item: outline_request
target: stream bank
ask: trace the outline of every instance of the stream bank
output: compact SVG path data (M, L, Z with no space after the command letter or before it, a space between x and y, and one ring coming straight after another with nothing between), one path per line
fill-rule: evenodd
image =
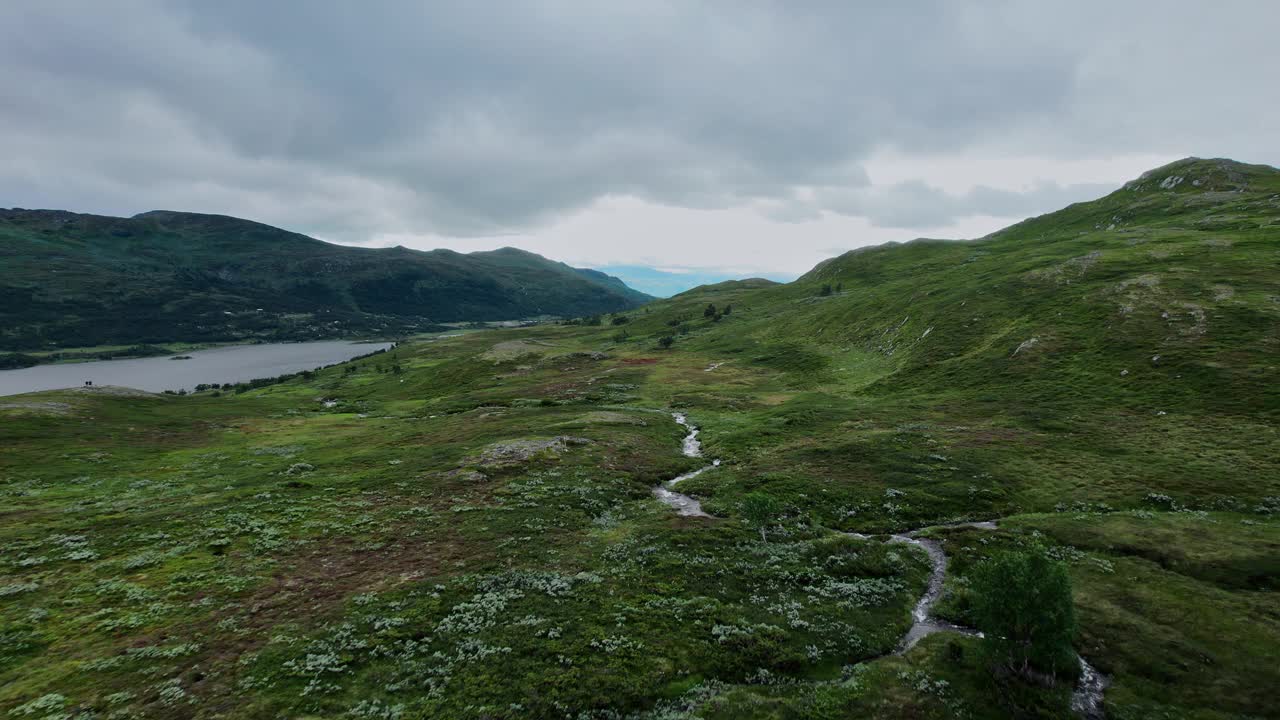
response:
M890 536L889 542L913 545L924 550L928 557L931 569L925 591L913 609L911 626L902 638L893 654L902 655L914 648L922 639L936 633L947 632L982 638L981 631L940 620L933 616L933 608L942 597L945 584L948 559L940 541L918 536L927 530L962 527L983 530L997 530L997 521L971 521L928 526ZM1099 672L1082 657L1077 655L1081 670L1071 698L1071 710L1085 720L1102 720L1106 717L1102 707L1104 693L1111 679ZM653 492L658 499L682 516L713 517L703 510L699 501L674 490L675 485L719 466L720 460L716 459L701 468L678 476L655 487ZM682 413L671 413L676 422L689 430L682 442L682 453L687 457L702 457L701 444L698 439L699 429ZM872 539L870 535L854 532L841 533L862 540Z

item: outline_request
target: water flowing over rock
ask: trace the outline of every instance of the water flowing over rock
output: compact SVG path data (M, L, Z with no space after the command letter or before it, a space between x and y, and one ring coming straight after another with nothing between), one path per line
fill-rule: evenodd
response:
M1071 710L1086 720L1102 720L1106 717L1102 707L1103 696L1106 689L1110 684L1110 678L1100 673L1081 656L1079 658L1081 669L1081 673L1071 699Z
M980 631L946 622L932 617L932 610L943 594L948 560L940 542L931 539L917 537L924 530L944 528L969 528L992 531L998 527L994 521L952 523L925 528L890 536L890 542L910 544L920 547L927 553L931 566L931 572L925 591L913 610L913 624L901 640L894 654L901 655L911 650L925 637L938 632L948 632L976 637L984 637ZM1105 716L1102 706L1104 692L1110 684L1110 679L1096 670L1082 656L1078 656L1081 671L1071 698L1071 710L1085 720L1103 720ZM871 538L863 533L847 532L846 536L866 540Z
M716 459L710 464L698 469L678 476L654 488L654 494L660 501L676 510L680 516L712 517L709 513L705 512L697 500L686 495L673 491L672 487L681 482L690 479L718 466L721 460ZM682 454L688 457L701 457L701 443L697 438L699 431L697 427L689 423L687 417L681 413L672 413L673 417L677 423L687 428L688 432L682 442Z
M940 544L935 540L915 538L909 535L891 535L891 542L911 544L921 548L927 553L932 568L925 591L913 610L913 624L899 643L897 654L902 654L910 650L928 635L944 631L973 636L981 637L982 633L976 630L956 625L935 619L932 615L933 608L941 597L946 576L947 558Z

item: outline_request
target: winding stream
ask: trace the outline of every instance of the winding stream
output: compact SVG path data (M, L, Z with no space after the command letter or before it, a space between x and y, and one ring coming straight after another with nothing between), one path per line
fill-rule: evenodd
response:
M932 568L925 591L913 609L913 624L901 640L895 654L903 654L915 647L922 639L932 634L945 631L972 636L981 637L982 633L974 629L956 625L932 617L933 606L941 599L946 575L947 558L940 544L935 540L915 538L911 534L891 536L890 542L911 544L923 549L928 556Z
M941 597L946 576L947 558L939 541L917 537L923 530L943 528L971 528L992 531L998 527L994 521L978 522L962 522L937 525L892 536L890 541L914 544L925 550L930 560L932 570L925 592L913 611L913 624L901 641L895 654L904 654L925 637L936 632L950 632L982 638L982 633L976 629L952 624L932 617L932 609ZM1110 678L1099 672L1081 656L1077 655L1081 670L1071 698L1071 710L1086 720L1101 720L1106 717L1102 707L1103 695L1110 682Z
M933 608L941 597L946 577L947 557L938 541L917 536L926 530L948 528L970 528L993 531L998 525L993 521L977 522L960 522L930 526L900 534L891 535L890 542L911 544L920 547L927 553L931 566L931 573L924 593L913 610L913 623L900 642L895 655L904 654L926 637L937 632L948 632L982 638L982 633L976 629L957 625L935 618L932 614ZM1077 655L1081 671L1071 698L1071 710L1086 720L1103 720L1105 714L1102 707L1103 695L1111 680L1107 676L1099 672L1081 656ZM852 536L867 539L867 535L859 533L845 533Z
M705 512L697 500L681 493L675 492L672 488L679 483L697 476L719 465L721 461L717 459L701 468L678 476L654 488L654 494L660 501L676 510L680 516L712 517L709 513ZM690 423L683 413L671 413L676 422L689 430L683 440L682 454L688 457L702 457L701 444L697 437L699 429Z
M1078 656L1081 667L1081 674L1072 695L1071 708L1075 713L1086 720L1103 720L1106 716L1102 706L1104 692L1110 684L1110 678L1098 671L1085 660L1082 656Z
M998 527L995 521L950 523L930 526L890 536L889 542L914 545L924 550L929 558L931 570L925 591L913 609L913 622L893 654L902 655L916 646L924 638L937 632L948 632L982 638L982 633L975 629L953 624L934 617L932 610L943 594L948 560L940 542L918 536L926 530L964 527L991 531ZM1081 672L1071 698L1071 710L1085 720L1103 720L1105 714L1102 707L1103 695L1111 679L1099 672L1082 657L1078 656ZM716 459L701 468L678 476L654 488L654 496L683 516L711 517L697 500L672 489L676 484L719 466L720 460ZM702 457L701 444L697 437L699 432L683 413L671 413L676 422L689 430L683 440L682 453L688 457ZM865 540L871 539L871 535L846 531L847 536Z

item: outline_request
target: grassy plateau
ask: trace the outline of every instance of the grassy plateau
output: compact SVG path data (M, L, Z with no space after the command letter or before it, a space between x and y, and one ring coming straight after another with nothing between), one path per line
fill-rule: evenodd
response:
M971 625L973 568L999 550L1037 545L1068 565L1078 626L1075 649L1110 680L1103 707L1109 718L1280 718L1280 220L1280 170L1194 158L1155 170L1113 193L966 243L924 240L845 253L786 286L758 280L709 285L588 324L545 325L404 342L392 351L246 392L203 392L180 397L106 387L0 398L0 718L641 718L1071 718L1070 688L994 678L974 637L942 632L897 654L931 570L924 550L886 537L912 529L939 543L951 559L938 616ZM681 516L654 498L653 488L716 457L721 465L679 484L710 516ZM760 491L777 499L781 509L764 538L743 514L744 498ZM705 458L684 457L674 411L699 427ZM938 526L992 519L996 529Z

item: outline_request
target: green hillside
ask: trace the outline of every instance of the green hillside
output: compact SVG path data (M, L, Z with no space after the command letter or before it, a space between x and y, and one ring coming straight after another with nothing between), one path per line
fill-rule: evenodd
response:
M935 617L969 628L978 623L980 567L1000 550L1036 548L1066 567L1072 588L1075 650L1109 679L1102 704L1108 718L1275 719L1280 663L1280 170L1192 158L1153 171L1100 200L1078 204L970 242L925 240L846 252L787 285L752 279L705 286L588 324L543 325L402 344L390 352L271 384L174 397L100 388L0 398L0 638L0 710L18 717L293 718L911 718L1072 718L1073 672L1036 682L991 673L986 640L946 630L901 649L936 562L921 547L887 534L915 531L949 558ZM698 500L708 516L680 515L654 498L654 486L720 459L721 463L673 488ZM675 411L699 427L704 457L684 457ZM777 506L762 523L751 510L763 496Z
M306 339L357 334L396 334L428 329L436 323L519 319L543 315L572 316L629 309L650 299L609 275L575 269L514 248L465 254L445 250L367 249L334 245L258 223L224 216L158 211L122 218L37 210L0 210L0 349L16 350L132 343L224 341L246 339Z

